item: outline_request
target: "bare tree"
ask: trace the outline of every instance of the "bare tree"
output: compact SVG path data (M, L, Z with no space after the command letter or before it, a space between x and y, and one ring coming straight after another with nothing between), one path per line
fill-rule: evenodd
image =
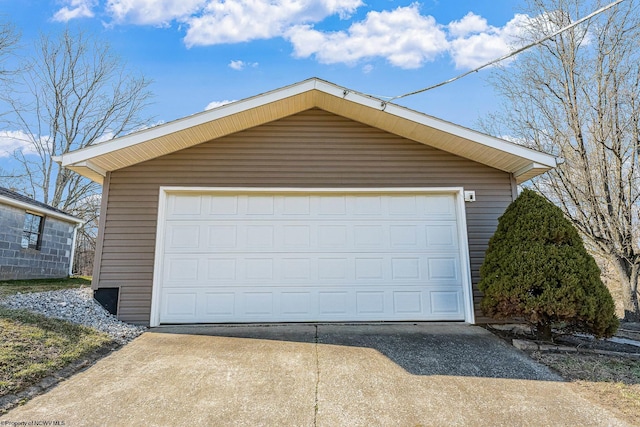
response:
M7 67L7 58L13 53L17 46L20 37L18 32L14 25L7 21L0 21L0 80L4 80L15 72L11 68Z
M148 125L149 121L140 115L150 98L149 81L143 77L132 76L118 57L113 54L109 45L87 34L67 29L57 36L43 35L36 44L34 56L27 60L24 71L20 73L13 91L5 98L11 112L6 125L8 129L20 130L30 149L15 151L15 157L22 166L21 170L26 176L23 191L48 204L66 210L76 209L78 203L97 192L97 185L68 170L62 169L53 161L52 157L88 146L132 131Z
M99 185L71 171L61 168L53 161L53 157L131 132L149 125L150 119L140 116L150 99L149 79L131 74L107 44L85 33L67 29L57 35L44 35L36 42L33 55L26 59L24 66L11 82L12 89L3 99L10 108L4 121L5 128L20 136L23 149L13 152L18 166L5 180L0 177L0 182L11 180L12 187L30 196L80 217L87 222L79 234L90 245L95 236L99 206Z
M639 321L638 282L640 271L639 230L640 212L640 177L638 159L640 144L640 8L637 1L629 0L618 5L594 19L559 35L531 50L518 56L514 62L496 71L492 77L492 84L502 96L503 104L500 111L481 123L486 130L502 136L507 136L541 150L550 151L564 159L564 164L533 181L532 186L559 206L583 235L591 248L611 262L615 267L622 289L625 320ZM539 39L600 7L599 1L567 0L529 0L528 14L534 17L525 32L528 40Z

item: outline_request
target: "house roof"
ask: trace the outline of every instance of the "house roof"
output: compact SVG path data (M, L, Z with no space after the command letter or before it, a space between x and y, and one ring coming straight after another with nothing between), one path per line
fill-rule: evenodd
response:
M537 151L454 124L392 103L386 103L374 97L356 92L316 78L312 78L298 83L148 129L65 154L56 158L61 165L101 184L107 172L123 168L292 115L313 108L317 108L424 144L513 174L519 183L541 174L556 166L556 157Z
M0 203L6 204L45 215L58 218L65 221L79 224L84 222L82 220L67 213L61 210L26 196L3 187L0 187Z

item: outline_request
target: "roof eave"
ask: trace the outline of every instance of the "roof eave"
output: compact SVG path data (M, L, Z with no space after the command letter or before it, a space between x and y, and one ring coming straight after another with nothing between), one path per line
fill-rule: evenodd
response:
M537 163L533 162L528 165L518 170L513 173L517 183L520 184L529 180L545 173L557 165L550 166Z
M83 224L85 222L78 218L48 209L44 208L40 206L25 202L1 195L0 196L0 203L1 203L30 211L42 214L46 216L52 217L68 222L79 224Z
M556 166L556 157L540 152L393 104L386 103L377 98L350 90L319 79L313 78L299 83L229 104L175 121L63 155L60 159L62 165L100 184L108 171L115 170L186 148L239 131L312 108L319 108L451 153L513 174L520 183ZM455 144L448 144L449 135L455 137ZM219 125L214 129L207 125L213 122ZM242 122L241 117L247 118L248 123ZM230 119L234 126L229 126Z

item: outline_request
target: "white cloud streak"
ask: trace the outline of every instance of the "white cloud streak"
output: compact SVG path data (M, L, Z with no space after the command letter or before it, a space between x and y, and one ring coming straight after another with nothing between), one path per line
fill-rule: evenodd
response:
M200 11L207 4L207 0L108 0L106 4L106 12L118 23L129 23L141 25L167 26L173 21L183 22Z
M73 19L84 18L90 18L94 17L93 9L96 5L96 0L68 0L64 2L66 5L57 11L52 18L55 22L67 22Z
M233 60L227 65L231 68L237 71L241 71L245 68L247 67L251 67L255 68L259 65L257 62L249 63L245 62L241 60Z
M16 151L20 151L25 155L30 155L37 154L34 142L38 138L35 136L19 130L17 131L0 131L0 158L7 157L11 157ZM47 137L43 137L42 140L46 142Z
M213 101L208 104L205 108L205 111L220 107L224 105L232 103L238 101L236 100L224 100L220 101Z

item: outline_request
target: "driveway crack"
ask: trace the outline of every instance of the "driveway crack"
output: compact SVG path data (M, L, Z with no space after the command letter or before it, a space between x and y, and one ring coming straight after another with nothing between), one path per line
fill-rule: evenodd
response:
M314 421L313 423L314 427L317 426L318 404L318 393L320 378L319 352L318 339L318 325L315 325L315 335L314 339L315 345L315 350L316 372L315 397L314 408Z

